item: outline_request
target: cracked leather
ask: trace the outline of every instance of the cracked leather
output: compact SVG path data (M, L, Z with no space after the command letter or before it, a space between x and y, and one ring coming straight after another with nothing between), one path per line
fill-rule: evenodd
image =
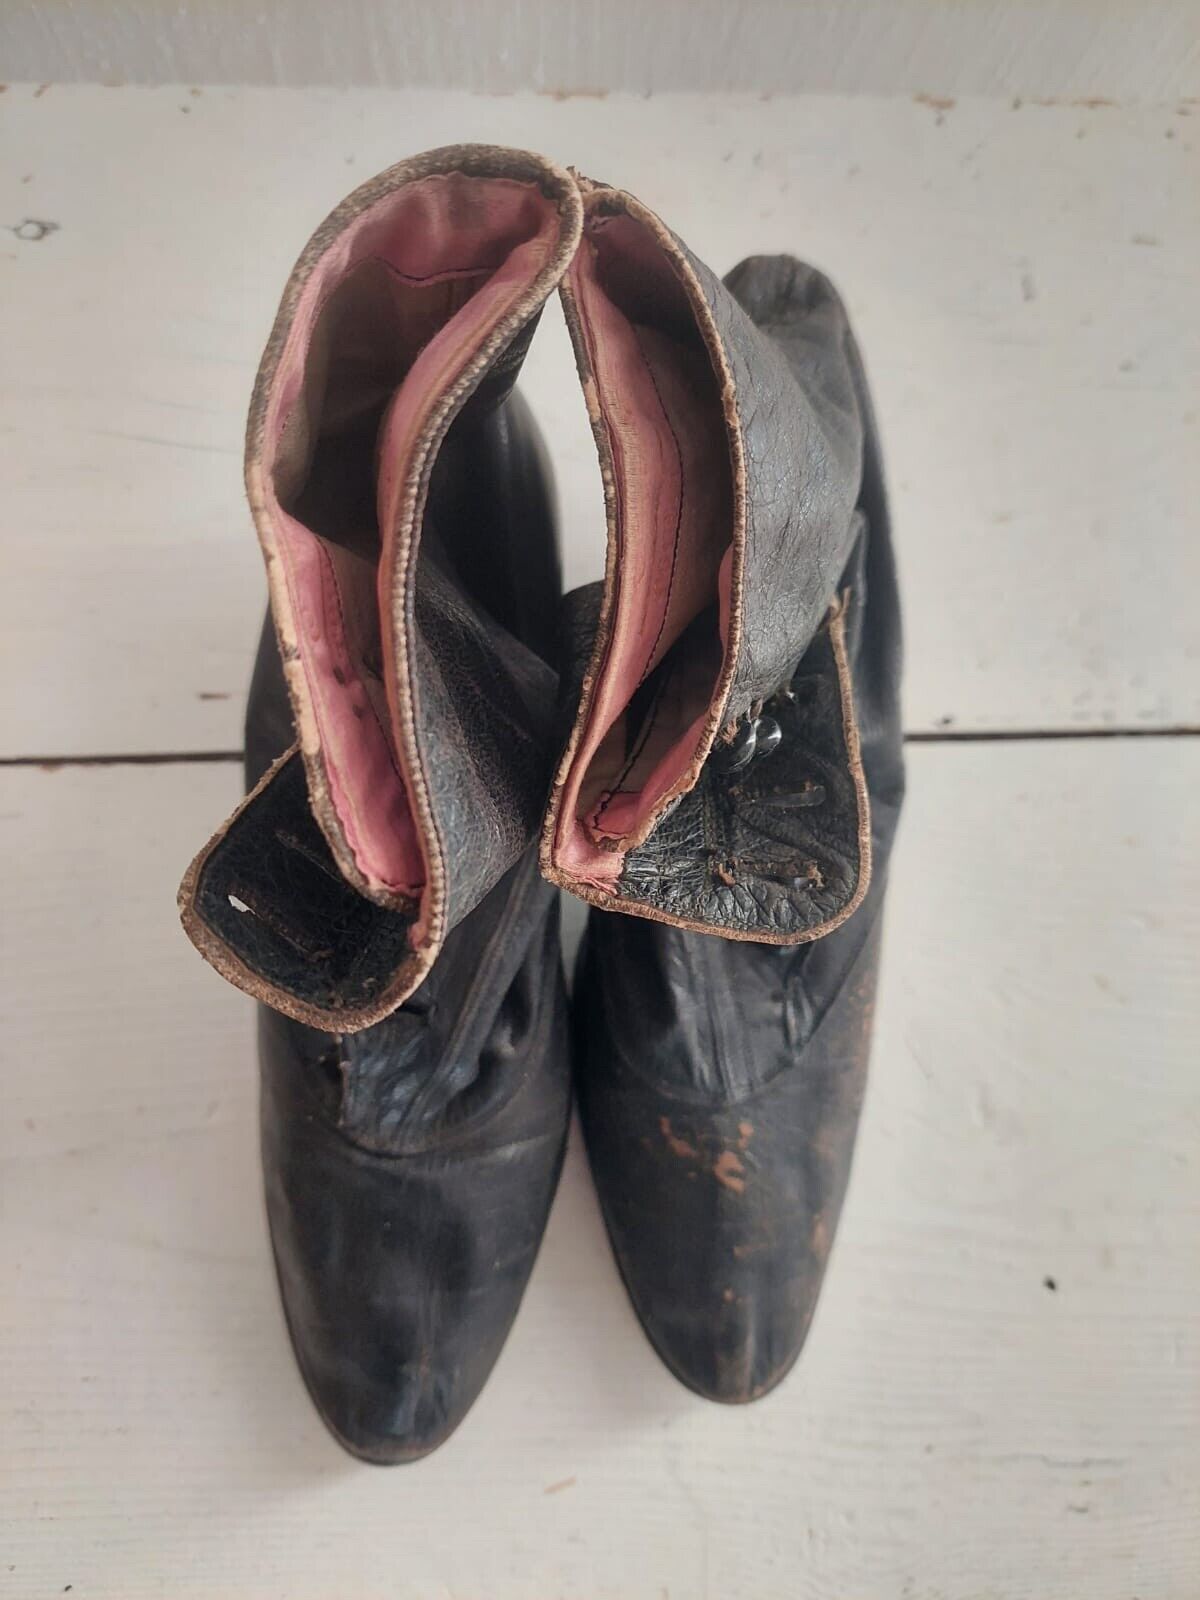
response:
M580 954L573 1007L578 1091L589 1156L614 1252L642 1325L665 1363L686 1385L715 1400L740 1403L763 1395L783 1378L800 1353L816 1306L848 1179L868 1064L887 869L904 787L899 703L900 615L881 461L862 366L842 315L821 320L840 350L838 408L850 404L855 467L847 523L854 544L816 590L789 575L777 610L779 630L803 645L799 677L816 679L797 699L804 724L752 769L763 785L736 805L735 830L776 782L770 768L795 748L794 785L804 772L824 786L832 774L817 758L835 734L819 611L829 594L849 588L853 598L845 617L845 662L853 697L871 819L872 881L859 908L826 936L794 947L741 941L592 909ZM798 335L814 276L790 260L756 258L743 263L726 281L748 313L777 333L780 353L803 368L821 364L806 335ZM595 589L568 597L566 613L575 673L599 604ZM772 823L772 834L816 840L818 806L806 805ZM696 835L683 835L676 883L693 883L700 869ZM800 639L783 608L807 598L811 637ZM747 578L766 603L773 580L770 567ZM789 483L792 462L778 466Z

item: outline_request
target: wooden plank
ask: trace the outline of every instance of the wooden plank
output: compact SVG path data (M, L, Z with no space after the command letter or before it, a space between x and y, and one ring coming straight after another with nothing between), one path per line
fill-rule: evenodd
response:
M219 0L144 13L128 0L98 0L47 7L32 0L8 0L5 15L5 69L10 76L41 79L294 84L435 85L497 93L533 88L556 93L619 89L640 93L668 90L893 93L922 86L942 94L981 93L1153 99L1198 91L1200 41L1190 0L1089 0L1040 0L1035 13L1011 0L976 0L949 6L938 0L862 0L850 7L832 0L745 0L733 8L716 0L608 0L601 9L588 0L524 0L518 12L480 0L433 8L419 0L393 0L383 9L366 0L342 0L334 30L319 0L261 0L250 13L238 0Z
M875 377L892 471L908 611L907 722L912 729L1171 725L1200 721L1195 673L1200 345L1200 179L1190 117L1169 110L963 102L953 107L882 98L581 100L361 91L61 89L14 89L0 98L0 218L55 223L42 239L0 233L0 440L6 580L0 593L0 673L24 686L0 705L0 756L236 748L247 664L264 590L240 487L240 430L255 363L289 265L313 224L351 185L400 156L426 146L475 137L530 145L635 188L719 269L756 250L799 251L835 274L849 299ZM528 386L560 467L568 577L579 582L601 569L600 485L564 338L552 312L530 362Z
M295 1375L278 1310L259 1202L250 1006L203 967L174 925L173 891L182 863L235 796L233 767L10 769L0 774L0 822L8 871L3 939L5 1114L0 1130L0 1594L22 1600L67 1590L91 1600L419 1599L455 1595L546 1599L943 1597L947 1600L1192 1600L1200 1559L1200 1301L1196 955L1200 864L1190 829L1200 768L1196 741L1146 739L918 748L895 882L875 1062L854 1180L827 1290L801 1367L774 1399L740 1411L710 1407L677 1387L642 1339L613 1270L577 1140L533 1283L495 1377L457 1437L423 1465L390 1474L351 1465L324 1434Z

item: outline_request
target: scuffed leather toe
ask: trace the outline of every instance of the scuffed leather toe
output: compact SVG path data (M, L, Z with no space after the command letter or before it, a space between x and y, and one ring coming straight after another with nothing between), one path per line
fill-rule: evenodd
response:
M594 916L576 987L581 1106L591 1162L617 1261L640 1320L663 1361L685 1385L712 1400L740 1404L767 1394L788 1372L801 1351L815 1310L844 1195L865 1081L878 950L878 929L864 941L842 987L790 1063L757 1090L731 1099L679 1091L678 1080L704 1082L712 1066L666 1062L667 1055L688 1049L686 1034L665 1028L635 1051L615 1049L595 1023L604 1006L603 957L597 958L594 934L622 933ZM775 1013L781 1042L789 1028L781 1002ZM777 956L758 947L759 960L780 966Z
M375 1153L349 1140L320 1106L319 1067L302 1058L309 1031L265 1009L261 1013L263 1159L270 1230L289 1333L306 1385L324 1421L342 1445L362 1460L385 1465L414 1460L436 1449L454 1431L479 1394L509 1332L536 1256L562 1162L568 1110L564 1009L558 1002L547 1071L534 1062L513 1099L473 1128L400 1153Z

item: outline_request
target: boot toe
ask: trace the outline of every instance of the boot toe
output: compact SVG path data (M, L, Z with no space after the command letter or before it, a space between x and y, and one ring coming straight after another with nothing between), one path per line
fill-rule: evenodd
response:
M602 1207L620 1270L642 1326L663 1362L687 1387L714 1401L738 1405L764 1396L786 1376L803 1347L821 1287L835 1214L830 1219L831 1193L806 1189L802 1162L778 1160L776 1152L754 1150L764 1106L742 1114L677 1107L664 1115L661 1100L635 1092L614 1096L610 1088L588 1119L589 1144Z
M262 1152L271 1243L288 1330L304 1380L319 1413L339 1442L363 1460L384 1464L415 1460L436 1448L453 1433L483 1388L511 1327L535 1260L561 1166L569 1112L569 1082L560 1068L562 1009L556 1005L547 1045L529 1064L522 1090L477 1129L432 1133L403 1150L376 1151L353 1140L308 1097L312 1068L300 1052L308 1035L272 1012L262 1011Z
M377 1380L368 1380L363 1374L332 1371L293 1332L292 1341L304 1381L315 1406L327 1428L349 1453L369 1464L392 1465L418 1460L443 1444L467 1413L474 1396L456 1393L452 1375L435 1370L428 1359L417 1358L393 1365Z
M634 1036L595 1026L611 1002L587 960L581 967L578 995L581 1111L593 1174L618 1264L643 1328L666 1365L686 1386L715 1401L740 1404L764 1396L787 1375L805 1343L819 1297L848 1179L866 1073L877 944L869 938L847 982L816 1027L773 1077L741 1095L720 1095L709 1063L693 1059L683 1030L644 1035L636 1060ZM773 1026L763 1000L759 1020L764 1037L785 1036L782 1015Z
M677 1379L701 1397L721 1404L742 1405L763 1397L783 1381L799 1357L809 1317L797 1317L773 1303L773 1286L768 1282L743 1281L739 1289L727 1284L719 1293L694 1293L690 1302L665 1302L643 1283L637 1292L632 1274L622 1267L643 1328L660 1358Z
M305 1386L324 1424L343 1448L364 1462L389 1466L417 1460L433 1452L450 1437L470 1409L486 1376L486 1370L474 1380L448 1367L436 1352L420 1349L395 1328L377 1328L374 1371L363 1368L361 1321L351 1330L327 1323L320 1331L296 1324L286 1288L282 1294L292 1344Z
M350 1166L333 1181L315 1182L284 1162L267 1168L278 1175L268 1188L268 1209L281 1296L298 1364L315 1405L335 1438L359 1458L384 1465L413 1460L433 1451L452 1434L476 1400L505 1342L532 1268L561 1161L562 1139L555 1134L473 1155L469 1182L433 1154L379 1162L350 1149L338 1153Z

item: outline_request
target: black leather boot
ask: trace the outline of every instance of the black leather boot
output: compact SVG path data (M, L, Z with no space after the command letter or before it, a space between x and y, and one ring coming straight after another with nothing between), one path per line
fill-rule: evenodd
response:
M609 511L607 581L572 597L578 707L542 837L543 872L593 904L578 969L574 1011L579 1093L590 1157L617 1260L644 1328L668 1367L690 1387L718 1401L748 1401L773 1388L795 1362L813 1315L849 1172L868 1056L886 869L904 787L899 710L899 613L879 453L860 361L839 299L822 275L788 257L748 259L722 283L632 197L594 185L585 196L585 238L562 289L601 460Z
M247 486L268 569L273 620L260 645L246 724L248 799L194 862L180 892L188 934L220 973L259 1000L265 1191L280 1288L297 1359L320 1413L347 1450L381 1464L422 1456L452 1432L480 1390L507 1334L534 1261L561 1164L569 1110L569 1058L555 894L540 880L533 844L552 768L553 623L561 590L549 482L538 434L512 387L536 318L578 244L581 200L570 177L534 155L463 146L406 161L357 190L315 234L290 279L256 384L247 437Z

